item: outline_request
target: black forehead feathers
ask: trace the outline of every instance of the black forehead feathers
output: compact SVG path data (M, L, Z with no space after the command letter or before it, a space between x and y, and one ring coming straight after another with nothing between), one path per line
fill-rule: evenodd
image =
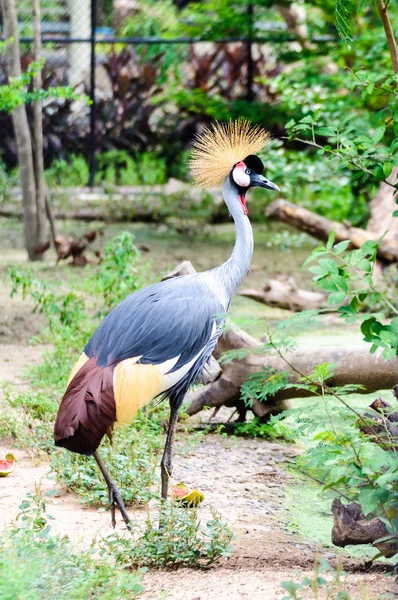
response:
M264 167L263 163L259 157L255 155L248 155L243 161L246 165L249 168L256 173L261 175L264 171Z

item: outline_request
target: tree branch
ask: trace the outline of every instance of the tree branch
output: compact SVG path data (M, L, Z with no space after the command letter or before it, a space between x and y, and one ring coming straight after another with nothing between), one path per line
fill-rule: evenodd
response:
M394 73L398 73L398 52L393 30L391 24L387 10L388 4L385 4L383 0L378 0L377 4L379 13L384 29L386 37L390 52Z

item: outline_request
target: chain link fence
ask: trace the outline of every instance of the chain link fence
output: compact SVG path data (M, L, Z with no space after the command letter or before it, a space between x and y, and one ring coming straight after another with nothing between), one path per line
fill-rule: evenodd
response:
M295 43L296 37L289 32L283 22L268 21L266 9L251 5L244 7L242 35L227 38L215 37L210 41L201 38L175 37L168 30L169 13L159 14L162 3L151 2L149 14L136 0L41 0L41 31L45 64L43 70L44 87L57 84L70 86L89 97L90 103L66 100L47 101L44 107L45 160L48 165L53 158L67 158L69 153L84 154L89 160L89 185L93 186L98 162L97 153L117 149L132 152L169 144L171 156L191 138L200 117L200 105L210 98L212 118L224 118L226 102L256 103L256 108L273 104L272 88L261 81L277 74L279 69L274 50L277 46ZM30 0L17 0L24 69L32 59L32 9ZM13 167L16 159L10 118L3 115L0 119L3 135L0 145L5 163ZM4 57L1 63L0 83L6 80ZM156 19L162 23L161 34L152 26Z

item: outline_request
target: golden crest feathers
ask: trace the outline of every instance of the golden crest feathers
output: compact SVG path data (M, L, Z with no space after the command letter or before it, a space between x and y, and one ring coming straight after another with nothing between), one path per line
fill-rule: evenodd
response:
M193 146L190 162L190 170L195 183L203 187L217 185L226 177L236 163L240 162L249 155L258 153L268 143L270 136L266 130L257 125L253 125L245 119L234 121L230 120L227 124L216 122L201 135L196 137Z

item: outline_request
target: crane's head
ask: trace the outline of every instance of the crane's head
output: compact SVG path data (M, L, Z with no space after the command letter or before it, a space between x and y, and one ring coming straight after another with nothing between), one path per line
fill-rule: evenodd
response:
M254 126L244 119L236 121L230 121L226 124L215 123L199 137L194 142L190 165L194 181L204 187L213 186L226 179L236 191L243 209L244 214L247 214L246 202L245 198L248 190L253 187L259 187L279 191L279 187L264 177L264 166L262 161L257 155L269 141L270 137L267 131L258 126Z
M263 176L264 168L263 162L258 156L251 154L241 161L234 165L229 176L231 184L235 186L237 189L238 194L244 213L247 214L246 199L246 194L249 189L255 187L260 187L276 191L279 191L279 187L275 184Z

